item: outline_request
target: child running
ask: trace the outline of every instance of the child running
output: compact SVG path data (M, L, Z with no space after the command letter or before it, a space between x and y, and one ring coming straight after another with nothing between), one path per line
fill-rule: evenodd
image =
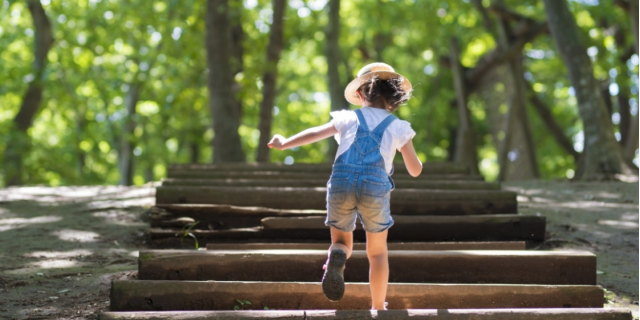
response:
M412 87L409 81L385 63L374 63L363 67L345 90L345 98L352 104L362 106L358 109L331 112L332 122L305 130L289 138L276 134L269 143L268 147L282 150L308 144L333 136L339 144L331 176L327 186L327 217L325 223L330 229L332 242L322 281L323 292L329 300L336 301L343 297L345 288L343 272L347 260L352 252L353 234L358 216L366 233L366 249L370 267L369 279L372 298L372 309L385 310L389 272L387 248L387 231L394 223L390 213L390 192L395 188L391 177L396 149L401 152L409 174L416 177L422 172L422 165L415 152L412 141L415 134L408 122L397 119L391 112L395 111L410 98Z

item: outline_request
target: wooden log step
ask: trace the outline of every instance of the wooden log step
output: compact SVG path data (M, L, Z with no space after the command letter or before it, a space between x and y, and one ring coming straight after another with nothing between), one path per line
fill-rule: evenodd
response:
M326 188L288 188L266 187L203 187L161 186L156 189L156 204L176 203L221 204L240 206L260 206L278 209L326 209ZM399 189L392 192L391 201L391 211L395 214L413 215L442 214L469 214L517 213L517 193L508 191L488 190L435 190Z
M267 179L235 179L231 178L209 179L180 179L168 178L162 180L162 186L222 186L226 187L243 186L253 187L257 186L266 187L325 187L327 183L327 179L285 179L281 180ZM490 183L482 181L468 181L446 180L437 181L429 180L417 180L401 179L396 182L396 189L403 189L407 188L422 189L459 190L500 190L500 183Z
M127 319L150 320L163 320L176 319L185 320L230 319L240 320L249 319L287 319L296 320L319 319L328 320L349 319L398 319L431 320L435 319L444 320L586 320L629 320L633 318L630 310L621 308L611 309L583 308L556 308L552 309L414 309L378 311L370 310L249 310L227 311L159 311L137 312L103 312L99 314L98 320L123 320Z
M159 204L149 210L150 224L151 228L181 228L187 224L192 222L199 221L195 228L202 229L218 230L222 229L254 227L261 225L261 219L268 217L295 217L326 216L326 210L297 210L275 209L260 207L244 207L224 205L206 204ZM185 217L191 218L191 222L180 221Z
M498 215L452 216L419 216L411 217L393 216L397 223L389 229L388 237L389 241L536 241L544 241L545 229L545 217L541 216L510 214ZM273 240L290 240L281 242L294 242L319 240L330 241L329 227L311 228L318 225L318 221L323 221L321 217L291 218L300 219L302 223L296 226L307 226L308 228L297 227L291 228L275 228L275 218L267 218L262 221L273 228L264 228L260 227L223 230L190 230L202 245L208 242L229 240L231 241L246 240L263 241L268 239ZM151 228L150 233L151 239L173 238L181 229L165 229ZM354 231L354 241L366 241L365 232L359 228Z
M233 310L238 301L250 301L253 308L261 309L265 307L279 309L353 309L368 310L371 306L369 283L347 283L344 296L339 302L331 302L323 295L320 283L270 282L165 281L114 280L111 287L111 311L197 310ZM434 309L469 308L602 308L604 301L604 292L600 286L569 285L517 285L477 284L473 285L451 284L389 284L387 294L390 309Z
M409 251L414 250L423 251L427 250L431 251L450 250L526 250L526 245L524 241L496 241L492 242L488 241L486 242L391 242L387 244L388 250L393 251L400 250ZM326 250L330 247L330 242L314 243L254 243L207 243L206 250ZM353 250L366 250L366 243L353 243Z
M332 169L333 163L323 163L313 164L303 163L290 165L286 165L277 163L227 163L225 164L173 164L168 167L169 172L176 170L214 171L222 171L226 172L233 171L273 171L296 172L313 172L330 173ZM450 162L428 162L423 164L423 173L453 173L466 174L470 171L467 166L462 165ZM408 173L404 163L394 163L394 173Z
M330 171L325 173L290 172L268 171L232 171L180 170L173 170L167 172L167 178L200 179L232 178L237 179L313 179L328 180L330 176ZM454 174L439 173L423 174L415 178L406 173L393 174L394 181L398 182L402 180L457 180L484 181L484 178L480 175Z
M596 285L596 256L589 252L565 251L535 251L515 250L509 251L491 250L468 251L389 251L389 281L399 283L459 283L472 284L483 283L506 284L529 284ZM148 250L140 251L138 262L138 280L191 280L317 282L322 280L323 272L322 265L327 261L327 249L322 250L241 250L219 251L197 250ZM353 251L344 273L345 281L354 282L368 282L369 262L365 251Z

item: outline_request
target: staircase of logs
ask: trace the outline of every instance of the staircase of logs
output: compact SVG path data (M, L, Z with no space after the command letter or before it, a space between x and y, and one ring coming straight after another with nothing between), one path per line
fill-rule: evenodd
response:
M411 178L404 167L397 165L394 177L397 189L392 192L391 209L396 224L389 230L390 283L387 296L390 311L370 311L370 294L368 284L368 262L364 248L365 234L359 225L354 234L354 251L345 268L346 289L344 298L338 302L329 302L322 293L320 282L330 240L328 228L324 226L326 184L331 170L330 164L261 164L173 165L156 192L156 206L150 210L151 242L158 249L141 251L139 255L138 280L112 281L109 311L100 314L99 319L239 319L272 318L301 319L404 318L447 319L581 319L632 319L631 311L624 309L604 309L604 291L596 282L596 256L590 252L525 250L545 240L545 216L518 214L516 193L501 190L499 183L485 183L482 176L470 175L465 167L450 163L426 163L420 178ZM195 239L202 248L194 251Z

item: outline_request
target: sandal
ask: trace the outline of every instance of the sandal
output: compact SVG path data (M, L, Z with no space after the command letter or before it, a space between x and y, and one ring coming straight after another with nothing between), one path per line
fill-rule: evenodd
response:
M343 297L345 289L344 277L343 272L347 258L346 253L340 249L333 249L330 254L322 281L322 286L323 292L328 299L332 301L338 301Z

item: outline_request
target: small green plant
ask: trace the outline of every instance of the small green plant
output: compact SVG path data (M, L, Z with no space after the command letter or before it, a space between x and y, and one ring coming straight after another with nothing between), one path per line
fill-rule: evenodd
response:
M615 302L616 297L617 297L615 293L603 287L604 293L605 304L609 304Z
M193 238L195 242L195 248L197 249L199 248L199 244L196 236L191 232L190 232L192 228L196 226L199 222L200 221L195 221L195 222L187 224L188 225L183 226L180 232L175 235L176 236L180 236L181 240L181 244L183 241L186 236Z
M245 300L236 299L236 301L240 304L234 306L234 310L245 310L245 306L248 305L252 305L251 301Z

